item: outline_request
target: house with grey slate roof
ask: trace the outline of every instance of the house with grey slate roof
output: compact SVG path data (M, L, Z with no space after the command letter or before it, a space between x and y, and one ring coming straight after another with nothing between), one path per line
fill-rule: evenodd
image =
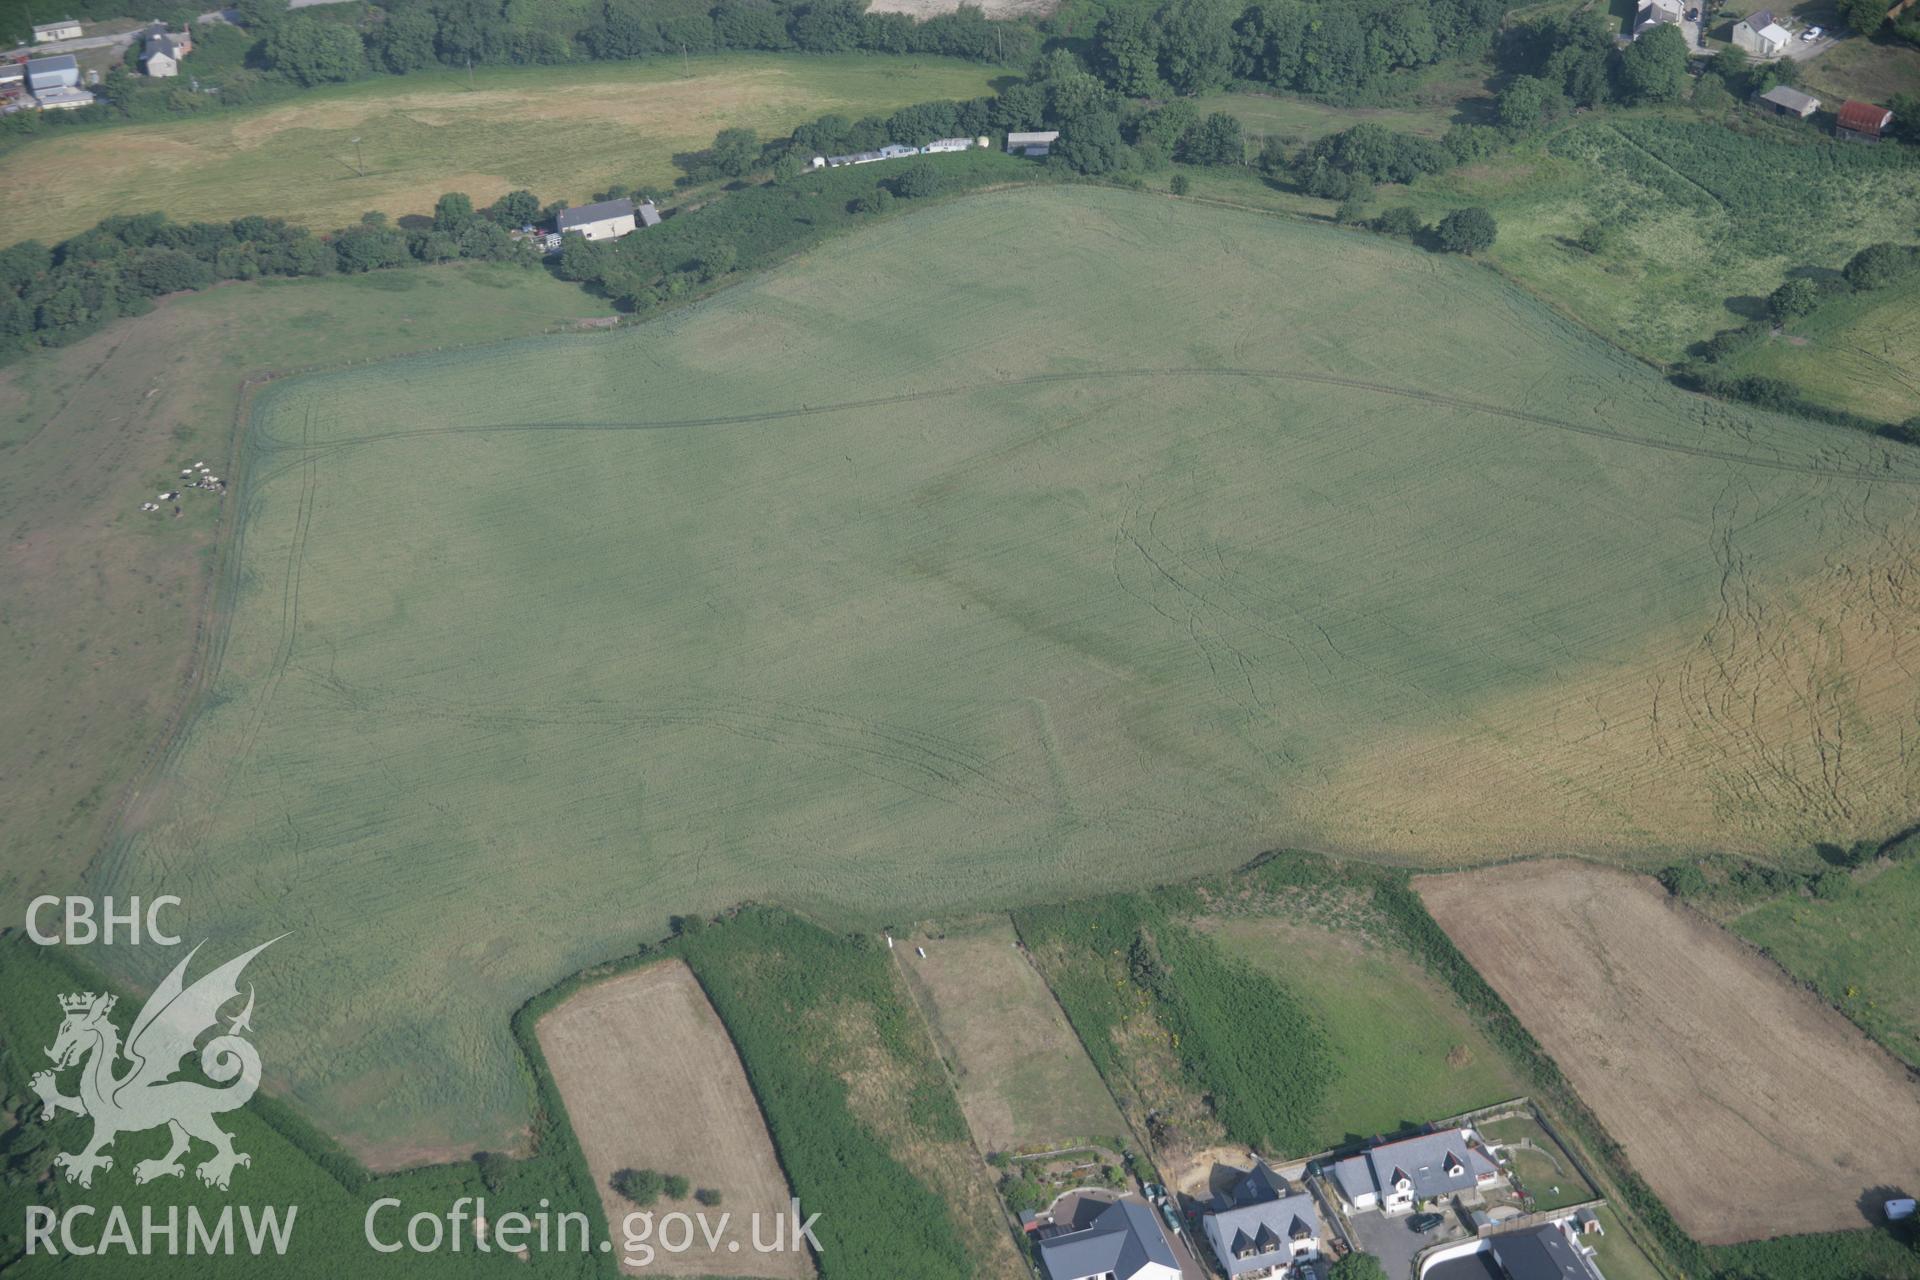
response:
M1042 1239L1036 1247L1043 1268L1050 1280L1180 1280L1180 1266L1151 1209L1136 1199L1120 1199L1105 1207L1082 1228Z
M1503 1174L1476 1134L1471 1129L1449 1129L1380 1145L1336 1162L1330 1170L1331 1180L1350 1211L1378 1208L1389 1213L1410 1211L1417 1203L1458 1195L1476 1198L1481 1190L1498 1184Z
M1584 1251L1576 1246L1563 1222L1552 1222L1534 1228L1491 1236L1488 1242L1500 1268L1510 1280L1599 1280L1597 1272Z
M1298 1262L1310 1261L1320 1255L1322 1230L1313 1197L1304 1191L1290 1189L1283 1178L1263 1164L1256 1164L1223 1198L1222 1206L1205 1216L1202 1227L1216 1258L1231 1280L1249 1280L1282 1274Z

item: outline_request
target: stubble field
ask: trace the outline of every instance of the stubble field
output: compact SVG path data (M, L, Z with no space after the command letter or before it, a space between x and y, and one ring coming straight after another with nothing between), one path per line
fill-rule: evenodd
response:
M480 206L513 189L530 189L544 201L580 202L612 184L669 187L676 176L673 154L706 147L721 128L744 127L774 137L830 111L856 118L934 99L966 99L989 93L993 68L949 59L734 54L693 59L548 68L490 68L475 73L431 72L314 90L292 103L176 121L69 133L26 143L5 158L10 190L0 244L33 238L51 242L86 229L107 215L160 211L182 221L267 213L322 230L354 223L369 209L400 215L430 213L440 193L463 190Z
M1790 984L1774 966L1704 919L1672 903L1653 880L1580 864L1524 864L1415 882L1430 911L1556 1061L1684 1229L1710 1245L1863 1226L1869 1192L1920 1183L1920 1168L1908 1136L1920 1129L1920 1093L1908 1071L1812 994ZM1713 1176L1713 1170L1740 1170L1738 1178Z
M645 1169L686 1176L694 1187L717 1190L735 1228L727 1238L741 1247L725 1256L727 1275L787 1280L813 1273L805 1251L758 1252L751 1248L750 1219L771 1223L788 1211L790 1194L758 1107L727 1032L686 964L675 958L611 978L582 989L541 1019L536 1032L597 1188L617 1246L623 1238L622 1222L638 1208L611 1188L610 1178L620 1168ZM661 1252L644 1266L625 1270L670 1275L709 1275L716 1260L705 1251ZM664 1201L654 1212L694 1211L695 1205Z
M93 868L98 891L181 894L196 937L298 932L305 974L263 1036L301 1103L365 1152L411 1134L454 1150L495 1144L526 1115L506 1014L536 990L687 913L774 898L848 926L1015 905L1225 868L1281 841L1459 864L1546 845L1643 860L1704 843L1753 851L1874 831L1909 815L1919 779L1904 746L1920 690L1891 676L1920 627L1909 571L1920 530L1920 453L1685 396L1482 270L1383 240L1116 192L1062 189L982 196L891 221L642 329L401 361L278 385L257 403L219 675L131 833ZM151 980L119 949L104 962Z

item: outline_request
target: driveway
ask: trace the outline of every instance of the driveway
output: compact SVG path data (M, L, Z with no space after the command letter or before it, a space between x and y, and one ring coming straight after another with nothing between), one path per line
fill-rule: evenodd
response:
M1798 30L1781 56L1795 62L1803 63L1822 54L1833 46L1843 33L1839 33L1829 30L1816 40L1806 41L1801 40Z
M1442 1224L1430 1232L1416 1233L1408 1226L1413 1215L1402 1214L1389 1216L1377 1210L1360 1211L1349 1216L1348 1220L1356 1247L1379 1258L1388 1280L1414 1280L1415 1258L1429 1247L1450 1240L1464 1239L1468 1235L1450 1204L1446 1209L1434 1211L1443 1218Z

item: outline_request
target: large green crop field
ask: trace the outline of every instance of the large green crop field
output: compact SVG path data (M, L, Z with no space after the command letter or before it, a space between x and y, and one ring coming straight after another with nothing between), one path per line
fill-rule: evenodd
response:
M1920 453L1684 395L1479 267L1383 239L1119 192L1058 187L976 197L886 221L696 306L634 329L415 358L279 383L258 398L237 494L241 517L211 692L142 798L131 833L92 868L96 892L182 895L191 933L230 943L291 930L289 961L259 994L265 1056L310 1114L376 1159L500 1145L527 1117L506 1015L546 983L662 929L669 915L771 898L850 927L1055 898L1223 868L1283 841L1453 864L1545 846L1641 860L1705 842L1757 852L1877 828L1910 813L1917 778L1899 737L1920 692L1888 674L1916 627L1916 601L1885 570L1910 558L1920 513ZM148 981L140 953L116 947L102 961Z
M930 57L727 55L691 59L553 67L493 67L467 73L430 72L317 89L274 107L86 131L60 130L14 149L3 162L10 192L0 244L34 237L51 242L83 230L108 215L160 210L181 221L268 213L321 229L351 224L370 209L396 216L431 212L436 197L449 190L465 191L481 205L512 189L531 189L543 200L581 201L612 184L669 187L676 176L672 155L706 146L721 128L746 127L774 137L830 111L853 117L884 115L910 103L989 94L993 67Z

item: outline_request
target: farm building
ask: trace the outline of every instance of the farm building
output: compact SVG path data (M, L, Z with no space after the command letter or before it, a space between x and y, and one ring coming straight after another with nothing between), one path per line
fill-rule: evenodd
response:
M1243 1177L1222 1198L1222 1206L1204 1217L1203 1230L1214 1254L1230 1280L1248 1280L1281 1274L1297 1263L1319 1256L1322 1230L1312 1196L1304 1191L1290 1191L1284 1179L1259 1163Z
M141 57L141 68L147 76L157 78L167 78L177 76L180 64L193 48L190 28L178 34L168 32L164 23L157 23L146 31Z
M1893 119L1892 111L1876 105L1850 100L1843 104L1838 113L1835 128L1836 137L1850 140L1879 142Z
M878 153L881 159L895 159L919 155L919 148L895 144L889 144L882 147Z
M70 110L94 104L96 97L90 91L75 87L59 86L40 91L33 96L41 110Z
M1660 25L1677 25L1681 23L1683 12L1681 0L1643 0L1637 11L1633 31L1633 38L1637 38Z
M1352 1211L1376 1208L1389 1213L1409 1211L1418 1203L1461 1193L1474 1194L1501 1181L1502 1173L1471 1129L1447 1129L1434 1133L1380 1145L1334 1163L1331 1172L1333 1184Z
M823 164L827 167L833 168L877 162L885 158L879 151L864 151L842 155L825 157L823 161L816 157L815 168Z
M1010 132L1007 137L1006 148L1009 154L1016 154L1031 157L1042 157L1049 154L1051 145L1059 138L1059 131L1039 131L1035 132Z
M617 239L636 230L636 210L633 202L626 197L566 209L556 217L556 227L559 232L578 234L591 241Z
M1778 114L1794 116L1804 120L1820 108L1820 99L1783 85L1775 87L1758 96L1757 101L1766 104Z
M82 23L69 18L56 21L33 25L32 32L34 44L81 37L83 33Z
M653 201L644 199L636 208L636 215L639 226L643 228L650 227L657 225L662 221L662 217Z
M0 92L13 92L24 88L25 80L25 68L23 63L0 63Z
M1041 1240L1036 1248L1048 1280L1180 1280L1181 1268L1151 1209L1137 1199L1127 1198L1105 1205L1081 1228L1060 1232Z
M933 141L927 144L921 149L923 153L932 154L966 151L973 145L972 140L967 138L946 138Z
M1790 33L1776 22L1771 10L1762 10L1738 21L1732 30L1733 44L1753 56L1765 58L1775 57L1785 50L1791 39Z
M29 90L37 96L48 90L79 87L80 75L76 59L71 53L31 60L26 63L26 77Z

